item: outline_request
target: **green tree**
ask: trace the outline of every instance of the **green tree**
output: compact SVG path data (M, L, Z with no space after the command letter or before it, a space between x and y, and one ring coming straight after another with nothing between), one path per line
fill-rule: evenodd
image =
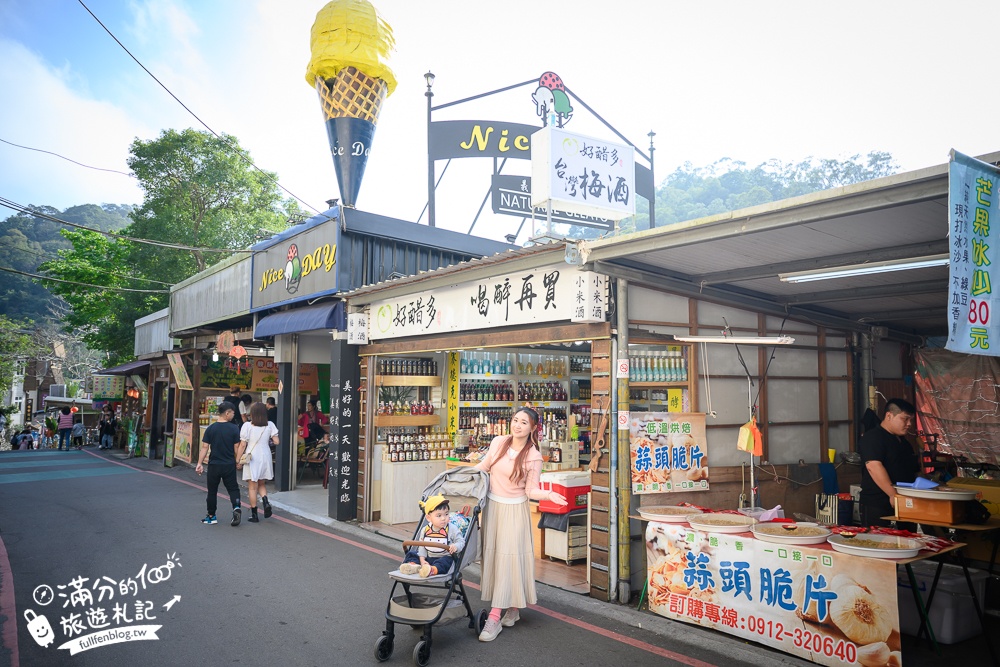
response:
M164 130L156 140L132 142L128 163L145 195L142 204L130 211L131 224L121 232L133 238L191 246L191 251L108 238L90 231L62 231L72 248L59 251L59 259L47 262L38 268L52 278L105 287L101 290L65 283L50 283L49 288L67 301L72 309L65 319L67 327L79 328L88 347L108 353L109 363L118 363L133 358L134 320L168 306L167 288L227 257L229 253L205 251L198 248L246 249L259 238L283 229L287 218L274 175L254 169L234 137L220 139L208 133L190 130Z

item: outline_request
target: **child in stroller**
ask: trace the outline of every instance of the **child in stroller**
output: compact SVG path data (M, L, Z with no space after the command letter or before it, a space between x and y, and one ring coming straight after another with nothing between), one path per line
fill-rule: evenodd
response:
M452 555L464 547L465 541L458 523L450 523L450 502L442 495L434 495L421 502L427 524L419 534L419 539L424 545L409 548L399 571L404 574L419 574L421 578L449 572L453 563Z
M479 517L485 508L489 486L489 474L470 467L463 467L444 471L433 479L424 490L421 505L424 512L412 539L403 543L407 559L398 569L388 574L393 583L385 613L386 626L375 644L375 657L379 662L388 660L394 651L395 624L402 623L423 631L413 651L413 660L417 667L426 667L430 658L433 626L467 618L469 626L478 637L490 613L484 609L474 615L463 583L462 570L477 558L479 545ZM462 507L463 511L449 514L444 503L449 506ZM427 554L421 558L419 548L427 549ZM441 549L442 554L435 557L433 549ZM410 547L417 547L415 561ZM425 595L412 589L428 590ZM432 536L433 541L424 541L425 536ZM442 526L441 515L448 517ZM421 567L426 562L427 568L422 572Z

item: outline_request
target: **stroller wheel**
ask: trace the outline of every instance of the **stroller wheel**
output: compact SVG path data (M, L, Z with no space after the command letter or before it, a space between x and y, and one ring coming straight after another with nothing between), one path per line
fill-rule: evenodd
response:
M473 629L477 636L481 633L488 619L489 615L489 611L485 609L481 609L478 613L476 617L476 621L475 625Z
M413 662L418 667L426 667L430 659L430 647L429 642L422 640L416 644L413 653Z
M376 640L374 651L374 655L379 662L383 662L389 659L393 652L393 639L387 635L382 635Z

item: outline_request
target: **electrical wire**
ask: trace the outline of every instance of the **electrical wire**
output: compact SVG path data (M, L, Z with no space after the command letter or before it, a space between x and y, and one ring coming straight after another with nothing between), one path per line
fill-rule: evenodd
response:
M49 277L17 270L5 267L0 267L0 271L25 276L34 279L62 283L79 286L93 288L98 290L120 292L152 293L161 294L169 294L171 290L158 290L125 288L111 287L73 281Z
M173 285L172 283L145 278L137 276L128 276L107 271L104 272L107 274L116 277L129 280L137 280L165 285L169 287ZM65 259L59 256L55 256L41 253L25 248L15 248L14 250L18 252L22 252L34 255L50 261L57 261Z
M23 149L48 154L89 169L108 172L115 173L127 176L131 178L136 178L133 174L117 170L97 167L87 165L54 152L28 146L17 144L0 138L0 142Z
M100 230L57 218L4 198L0 196L0 205L13 210L61 224L103 235L109 238L126 240L131 242L173 249L204 252L227 253L252 253L250 249L224 249L192 246L148 240Z
M124 51L166 92L204 127L217 138L225 143L247 164L259 172L278 187L289 195L317 213L322 213L317 209L296 195L280 184L274 176L257 167L242 149L234 145L225 137L215 131L189 108L144 65L131 52L95 14L82 0L77 1Z

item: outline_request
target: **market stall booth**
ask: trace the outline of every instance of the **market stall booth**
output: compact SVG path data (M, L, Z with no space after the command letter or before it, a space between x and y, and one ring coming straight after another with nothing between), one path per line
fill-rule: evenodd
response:
M418 502L426 484L447 467L477 464L494 436L507 434L509 421L516 408L529 402L538 410L544 481L570 493L571 503L565 516L555 508L535 507L536 555L577 564L577 584L586 589L586 518L592 477L586 466L597 443L607 444L597 427L606 429L610 403L611 330L607 320L607 284L601 277L558 264L563 246L543 246L505 253L475 262L352 292L347 299L354 313L349 316L348 341L360 344L361 371L358 391L363 418L358 449L358 519L408 528L421 517ZM549 513L550 527L536 526Z

